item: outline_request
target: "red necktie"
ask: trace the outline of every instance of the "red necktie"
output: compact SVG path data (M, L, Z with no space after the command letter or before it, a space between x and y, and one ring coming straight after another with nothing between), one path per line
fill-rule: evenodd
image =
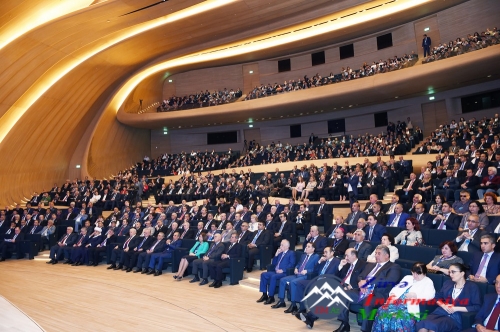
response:
M129 242L131 241L132 237L128 237L130 238L124 243L123 247L124 249L128 247Z
M348 272L342 281L341 284L344 284L345 282L351 274L354 267L354 266L352 263L348 271Z
M487 323L486 324L486 329L494 330L496 328L496 324L498 320L500 313L500 306L498 300L491 315Z

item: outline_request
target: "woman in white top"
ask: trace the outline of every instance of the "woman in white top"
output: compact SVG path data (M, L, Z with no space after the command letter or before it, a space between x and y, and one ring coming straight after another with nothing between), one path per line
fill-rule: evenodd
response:
M258 228L258 221L257 216L256 214L252 214L251 216L249 225L248 230L252 232L255 232Z
M316 188L317 184L316 180L313 174L312 174L307 184L307 185L303 191L301 196L301 200L303 200L307 198L310 192L311 192Z
M422 234L420 231L420 225L416 218L411 217L406 220L406 230L405 230L398 234L395 240L396 243L400 243L402 245L415 246L422 242Z
M436 293L432 280L426 276L427 270L425 263L417 262L411 268L412 275L405 276L398 285L394 286L390 292L389 297L384 305L378 309L373 326L372 331L415 331L415 325L420 315L420 311L418 301L415 302L411 299L417 299L420 301L425 301L433 299Z
M388 233L384 233L381 239L381 244L386 246L389 248L390 252L390 261L394 263L399 257L399 253L398 248L394 246L394 237ZM376 262L375 255L375 249L367 258L367 262L371 262L374 263Z
M298 180L296 186L292 188L292 198L295 200L297 200L297 194L299 194L299 199L305 187L305 183L302 177L300 176L299 175Z

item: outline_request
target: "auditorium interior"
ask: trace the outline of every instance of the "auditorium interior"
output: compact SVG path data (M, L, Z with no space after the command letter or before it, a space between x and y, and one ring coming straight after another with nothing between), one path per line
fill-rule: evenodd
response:
M0 156L0 331L125 331L178 329L188 331L304 331L314 327L318 331L392 331L383 315L363 319L355 306L346 305L347 319L315 317L296 292L295 278L308 285L328 271L323 259L307 270L309 242L320 257L331 247L337 281L354 293L366 277L375 277L386 250L399 254L388 261L400 280L421 275L414 269L421 262L437 293L461 282L450 268L431 270L445 258L443 247L448 246L464 271L465 289L478 294L478 304L449 316L450 331L498 330L500 310L488 308L488 299L499 292L500 266L500 200L500 63L499 0L4 0L0 5ZM428 331L436 305L420 304L420 318L392 319L412 331ZM282 269L283 247L289 246L294 264ZM363 260L377 268L351 271L348 264ZM359 231L364 235L365 256L356 244ZM373 294L388 294L392 287L380 286ZM370 219L384 230L375 237ZM492 240L490 257L483 241ZM381 248L381 236L392 244ZM358 260L349 262L353 250ZM349 279L357 271L356 283Z

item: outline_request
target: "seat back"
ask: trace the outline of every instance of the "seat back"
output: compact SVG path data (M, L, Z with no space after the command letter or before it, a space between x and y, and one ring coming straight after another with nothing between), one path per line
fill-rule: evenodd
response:
M441 243L444 241L449 240L454 240L457 236L459 231L455 230L429 230L428 237L426 240L426 244L428 245L437 247Z

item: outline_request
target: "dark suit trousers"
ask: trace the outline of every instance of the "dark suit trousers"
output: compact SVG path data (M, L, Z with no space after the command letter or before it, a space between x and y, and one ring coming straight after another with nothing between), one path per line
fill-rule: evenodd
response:
M92 247L89 251L89 258L94 264L98 264L100 260L100 253L106 253L107 251L107 247L105 246L103 247Z
M212 259L205 260L201 259L197 259L193 261L192 269L192 273L197 276L199 268L200 269L202 269L202 278L208 278L209 266L210 262L211 263L215 261Z
M64 255L64 250L65 246L60 246L57 244L53 246L52 246L50 250L50 255L48 256L52 259L60 261L61 260L64 258L63 253ZM69 257L65 257L68 259L69 259Z
M120 247L116 249L113 249L111 257L111 263L113 264L117 262L121 264L122 264L123 261L121 259L122 253L123 251L121 247Z
M209 266L210 272L210 276L213 280L222 282L223 278L223 275L222 270L230 266L230 259L225 259L221 261L216 261L212 262Z
M122 255L122 262L124 267L132 268L135 267L135 266L137 262L137 258L139 254L139 252L131 250L127 251L129 252L123 252Z
M72 251L71 252L71 261L76 262L81 261L79 262L84 263L85 252L85 248L81 246L79 247L74 247Z
M9 251L15 251L18 259L22 258L22 253L21 255L19 243L4 242L0 245L1 247L2 256L1 257L5 259L7 256L7 252Z
M143 252L138 255L137 263L136 267L140 269L147 268L152 255L153 254L148 254L147 252Z
M361 331L372 331L373 320L368 319L371 315L372 310L376 310L380 305L377 301L385 302L386 298L378 299L369 295L362 300L358 304L359 298L359 290L350 290L345 292L353 301L349 306L350 310L358 313L364 310L360 316L357 317L363 317L363 320L361 322ZM349 309L345 309L338 315L338 320L343 322L347 324L349 323Z
M258 247L256 248L252 248L248 250L248 255L247 268L251 269L251 267L252 269L254 264L255 258L255 256L259 254L260 252L259 248Z

